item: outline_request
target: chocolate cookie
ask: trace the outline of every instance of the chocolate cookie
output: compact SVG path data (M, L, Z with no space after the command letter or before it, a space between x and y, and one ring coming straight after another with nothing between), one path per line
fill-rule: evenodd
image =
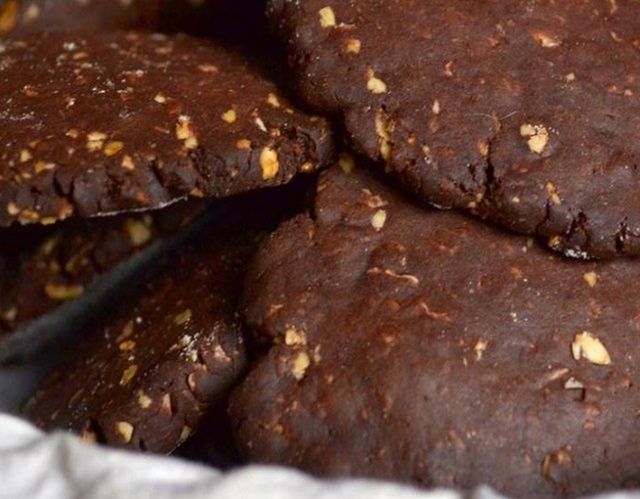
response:
M96 278L112 270L123 261L146 248L160 238L176 233L207 206L205 202L193 201L177 204L163 210L141 214L133 214L89 220L75 219L47 227L33 226L4 228L0 229L0 258L4 265L0 264L0 336L13 330L55 309L62 304L75 299L89 289Z
M320 475L377 477L428 486L470 488L487 482L506 494L529 497L585 494L614 488L637 487L640 483L640 434L637 430L640 398L638 287L639 269L635 261L570 262L537 246L534 240L508 234L458 214L430 211L411 203L358 167L349 174L334 168L321 177L314 216L300 216L282 226L260 251L247 277L246 318L258 337L273 346L232 396L230 411L238 445L243 454L254 461L292 465ZM350 172L354 164L344 158L343 167Z
M197 442L190 447L214 455L214 443L229 440L226 396L229 389L244 372L246 360L243 323L237 310L248 261L267 232L304 207L310 183L301 178L284 187L235 197L215 204L210 211L212 227L204 223L201 233L171 256L166 266L139 289L132 289L130 295L123 295L119 306L100 320L94 331L81 338L70 358L51 375L25 409L26 416L45 429L63 428L81 434L84 438L115 446L160 453L170 453L197 429L206 415L206 436L215 441ZM230 453L224 448L220 453L228 457ZM211 428L214 420L221 428Z
M544 237L551 247L573 257L640 255L640 209L636 201L640 193L640 101L639 58L640 3L628 0L513 1L495 0L484 2L433 0L296 1L270 0L270 14L282 37L288 42L297 68L302 95L319 109L341 114L349 141L359 151L376 160L409 190L436 206L462 208L491 219L515 231Z
M171 37L120 32L95 35L52 33L5 41L0 54L0 107L2 146L0 154L0 226L14 221L47 223L74 215L87 216L166 205L186 197L221 197L253 189L287 183L296 173L312 171L326 161L332 150L328 122L293 109L275 87L237 55L215 45L182 36Z
M113 445L151 452L168 453L180 444L197 428L202 417L217 398L222 396L243 370L245 356L241 323L237 317L235 308L245 261L257 237L253 234L249 237L236 237L222 243L213 240L184 252L166 275L153 281L142 293L131 308L116 316L109 325L92 336L70 365L64 366L53 374L27 410L28 417L44 428L64 428L82 434L84 438Z

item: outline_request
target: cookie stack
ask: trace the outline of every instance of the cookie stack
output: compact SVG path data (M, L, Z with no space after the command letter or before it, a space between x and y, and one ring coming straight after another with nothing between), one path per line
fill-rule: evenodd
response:
M67 345L68 357L27 404L24 414L44 428L66 428L90 441L167 454L182 445L218 446L229 440L246 462L290 465L321 476L389 479L427 487L473 488L483 483L516 497L572 496L640 486L640 318L637 256L640 251L640 4L631 0L442 1L438 0L269 0L170 7L183 14L199 8L202 15L173 16L148 1L127 3L127 20L93 2L81 7L70 1L46 2L60 11L45 22L48 32L28 28L34 8L9 1L0 12L0 31L11 32L0 44L0 201L3 334L9 338L38 316L56 314L56 304L91 292L92 282L160 239L188 233L137 285L121 292L118 307L85 328ZM95 8L96 23L88 34L72 12ZM206 38L143 32L186 30ZM278 46L287 50L288 68L281 70ZM266 34L268 24L279 41Z

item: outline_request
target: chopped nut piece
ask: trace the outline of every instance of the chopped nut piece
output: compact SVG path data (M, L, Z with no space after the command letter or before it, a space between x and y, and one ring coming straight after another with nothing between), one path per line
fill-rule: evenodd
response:
M309 355L305 352L299 352L295 358L292 367L291 372L294 378L299 381L303 379L307 370L310 365L310 359Z
M181 313L177 315L174 319L174 323L177 325L183 325L190 321L192 316L192 312L190 309L186 309Z
M166 103L166 98L162 93L158 93L154 98L154 101L157 103L162 104Z
M394 127L392 123L386 120L382 110L380 110L376 115L376 122L375 120L376 131L379 138L379 148L381 157L387 161L390 159L392 146L391 141L391 133Z
M101 150L107 137L107 135L101 132L93 131L95 132L90 132L87 136L87 140L86 147L89 152L95 152Z
M119 345L119 349L122 351L130 351L134 350L136 345L135 341L131 340L126 340L128 341L121 342Z
M341 152L339 156L339 165L345 173L351 173L355 167L355 160L351 154L345 152Z
M532 33L533 38L544 48L553 48L557 47L561 45L561 41L555 37L551 35L541 31L536 31Z
M572 377L571 377L564 383L564 388L568 390L580 389L584 389L584 384L578 380Z
M577 361L584 358L593 364L603 366L611 364L611 359L609 354L602 342L595 336L588 332L583 332L575 335L574 340L571 347L573 358Z
M22 149L20 153L20 162L23 163L28 161L33 158L29 150L25 149Z
M432 112L436 115L440 114L441 110L441 108L440 104L438 100L435 100L432 106Z
M357 39L351 38L344 41L344 50L346 53L357 54L361 51L361 41Z
M269 180L275 178L279 170L279 165L278 154L273 148L269 147L264 147L261 152L260 156L259 161L262 171L262 176L263 180Z
M533 152L540 155L544 152L549 140L549 133L545 126L537 124L523 124L520 128L520 135L524 138L526 138L529 149Z
M474 347L474 351L476 355L477 361L481 360L488 346L488 341L484 339L479 339L476 343Z
M139 390L137 393L137 400L138 404L142 409L146 409L150 407L152 403L152 399L143 392L144 391Z
M288 328L285 332L285 344L288 346L293 346L306 345L307 341L306 334L303 330L299 330L292 326Z
M124 143L120 141L114 141L107 143L107 144L104 149L104 154L107 156L112 156L116 154L121 151L124 147Z
M130 423L122 421L117 421L115 427L117 432L122 438L125 444L127 444L131 442L134 430L134 427Z
M236 112L235 109L229 109L228 111L224 112L221 116L222 120L230 124L235 122L237 118Z
M192 129L191 121L190 116L182 115L178 118L178 122L176 126L176 136L179 140L183 140L184 144L187 149L194 149L198 147L198 141Z
M586 273L585 273L583 277L587 284L592 288L596 286L598 279L598 275L595 271L591 271Z
M252 145L250 140L246 139L240 139L236 142L236 146L238 149L245 150L250 150Z
M129 384L136 374L138 369L138 365L133 364L123 371L119 384L121 385L119 386L125 386Z
M557 191L555 187L551 182L547 182L545 185L545 189L546 189L552 202L557 205L561 203L561 199L557 193Z
M371 224L374 229L378 232L382 230L386 222L387 218L387 211L380 209L372 216L371 220Z
M331 7L327 6L322 8L318 11L320 22L321 27L325 29L337 26L336 25L336 19L334 11Z
M193 430L189 427L185 425L182 429L181 434L179 438L179 443L184 443L189 437L192 434Z
M127 155L125 155L122 160L121 165L123 168L131 171L135 169L135 165L131 156Z
M60 301L65 301L72 300L76 298L81 295L84 291L84 287L81 285L65 285L61 284L47 283L44 288L45 293L50 299Z
M273 93L270 93L267 98L267 102L273 107L278 108L280 107L280 102L277 95Z
M372 70L369 70L368 72L367 89L371 92L375 94L381 94L387 92L387 86L385 82L379 78L375 76Z
M144 223L138 219L128 218L124 222L124 227L129 236L129 238L134 247L139 247L147 243L152 238L152 230Z

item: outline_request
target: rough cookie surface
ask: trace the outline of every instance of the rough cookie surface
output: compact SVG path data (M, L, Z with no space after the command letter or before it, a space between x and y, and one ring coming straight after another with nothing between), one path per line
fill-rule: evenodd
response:
M168 453L185 441L198 427L207 410L222 397L243 371L245 360L242 326L235 310L242 282L243 268L256 240L256 233L230 238L221 243L212 239L184 252L165 275L151 282L130 308L122 311L102 329L88 336L71 362L54 373L27 408L27 416L44 429L60 428L74 431L88 440L144 451Z
M640 36L640 3L632 0L536 0L532 1L408 0L270 0L270 15L288 44L298 73L301 94L318 108L342 114L350 143L359 151L378 161L410 190L438 207L460 207L498 222L515 231L542 236L551 247L577 257L640 254L640 171Z
M332 149L327 121L294 111L273 85L238 56L217 46L196 39L119 32L99 35L44 34L0 42L0 225L9 225L12 221L48 223L75 215L88 216L138 208L160 207L184 197L221 197L257 188L287 183L296 173L312 171L325 162Z
M288 464L325 476L357 475L404 481L426 486L473 487L487 482L506 494L528 497L587 494L603 490L639 486L640 466L638 338L640 334L638 263L622 259L606 262L570 262L537 246L533 239L511 235L458 214L425 209L404 199L358 166L349 174L335 167L321 177L313 216L300 216L280 228L261 249L249 271L245 301L247 321L260 339L273 345L233 395L230 410L240 452L253 461ZM354 163L343 157L342 168L351 171Z
M171 235L179 230L201 211L208 203L201 201L174 204L166 209L142 214L133 214L89 220L75 219L47 227L34 226L2 228L0 233L0 265L0 337L78 297L90 289L96 278L107 273L128 258L146 248L159 238Z

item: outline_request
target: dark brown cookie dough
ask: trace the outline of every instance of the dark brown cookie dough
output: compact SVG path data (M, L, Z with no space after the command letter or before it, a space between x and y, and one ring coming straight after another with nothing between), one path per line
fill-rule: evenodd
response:
M195 217L208 204L201 201L179 203L163 210L141 214L133 214L88 220L75 219L47 227L35 226L0 228L0 259L4 264L0 264L0 336L44 315L87 291L98 277L107 273L128 258L143 250L159 238L174 234Z
M182 36L171 37L120 32L96 35L46 34L5 41L0 51L0 226L14 221L47 223L74 215L87 216L140 208L159 207L185 197L221 197L253 189L287 183L296 173L312 171L326 161L332 149L328 122L294 110L276 88L236 54L209 43Z
M27 416L43 428L63 428L79 433L86 439L123 447L151 452L168 453L189 437L212 404L225 394L229 387L243 371L245 356L241 322L235 311L247 258L256 242L256 233L229 238L223 242L208 240L183 252L165 275L151 282L132 306L114 317L107 326L90 336L70 363L54 373L27 409Z
M615 488L637 487L640 482L640 376L638 346L640 324L637 262L621 259L608 262L572 262L538 247L532 239L510 235L458 214L427 210L412 204L359 167L348 175L336 167L321 177L314 216L300 216L282 226L262 248L248 272L246 318L259 338L273 346L233 395L230 412L241 453L254 461L292 465L321 475L378 477L428 486L473 487L487 482L507 494L529 497L585 494Z
M640 255L640 176L638 169L640 159L640 3L630 0L503 1L395 0L338 1L334 0L271 0L270 15L289 45L298 73L302 96L318 108L343 115L347 138L356 149L381 163L408 189L436 206L463 208L521 233L537 234L568 255L606 257L623 254Z

